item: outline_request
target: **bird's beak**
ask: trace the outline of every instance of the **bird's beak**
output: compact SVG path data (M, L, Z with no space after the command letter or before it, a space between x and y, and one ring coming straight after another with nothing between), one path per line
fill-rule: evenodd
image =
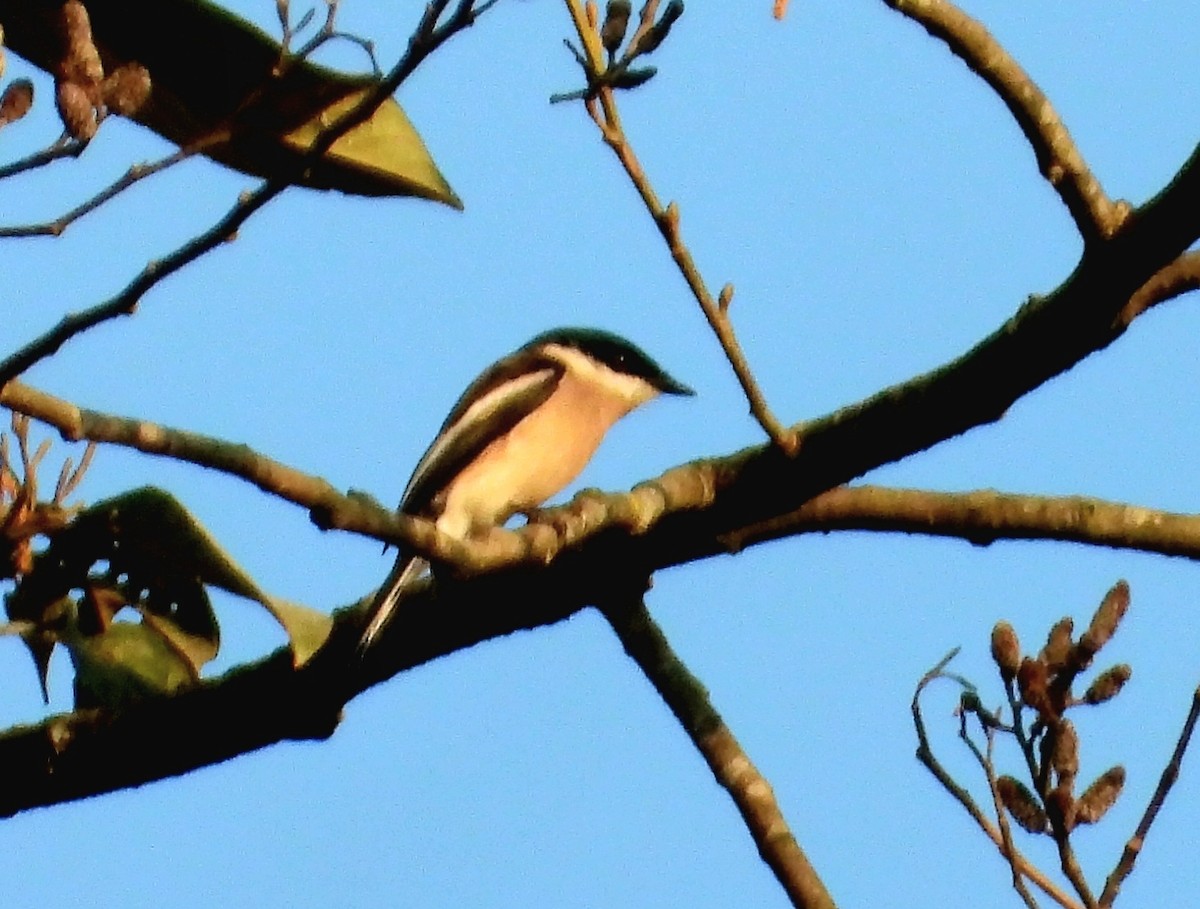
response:
M696 392L690 387L676 380L668 375L664 375L661 384L662 393L681 396L695 396Z

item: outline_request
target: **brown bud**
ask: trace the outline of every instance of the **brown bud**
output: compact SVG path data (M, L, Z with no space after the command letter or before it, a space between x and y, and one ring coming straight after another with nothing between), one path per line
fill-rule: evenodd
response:
M146 68L136 63L126 63L115 70L102 82L102 94L105 105L112 112L129 118L138 111L148 98L151 90L150 74Z
M1079 766L1078 750L1079 746L1078 734L1073 724L1068 720L1062 720L1051 733L1053 740L1053 748L1051 758L1051 764L1052 768L1063 782L1068 782L1073 779L1078 772Z
M1132 668L1127 664L1118 664L1106 670L1097 677L1088 688L1083 697L1083 702L1094 705L1102 703L1117 695L1132 675Z
M660 19L642 34L635 47L631 48L630 57L651 53L658 48L665 39L674 23L682 14L684 10L684 3L680 0L670 0Z
M1024 704L1040 712L1044 712L1049 706L1047 693L1048 674L1045 665L1040 661L1026 656L1022 661L1018 669L1017 676L1018 687Z
M1122 766L1118 765L1109 769L1090 785L1076 803L1075 821L1080 824L1092 824L1098 822L1117 800L1123 788L1126 773Z
M611 56L615 54L624 39L632 9L631 0L609 0L606 9L606 15L601 31L602 44Z
M1073 630L1073 620L1069 617L1064 617L1053 626L1048 635L1047 641L1040 655L1041 660L1046 664L1048 672L1052 674L1059 671L1066 663L1073 646L1072 634Z
M1028 788L1014 777L1004 775L997 779L996 786L1001 802L1016 822L1029 833L1045 833L1047 826L1047 817Z
M96 111L87 92L79 85L73 82L60 82L56 87L56 106L65 128L69 135L78 140L85 141L90 140L95 134L98 126L96 116Z
M34 89L32 82L26 78L12 81L0 97L0 126L20 120L30 110L33 101Z
M999 621L994 626L991 635L991 655L999 669L1001 676L1005 683L1010 682L1016 676L1020 663L1020 647L1019 640L1012 625L1005 621Z
M77 83L85 87L98 86L104 75L101 61L93 40L89 17L86 8L79 0L67 0L60 8L58 25L63 47L63 56L58 65L56 74L60 80Z
M1078 656L1077 661L1081 669L1086 667L1094 656L1108 641L1113 635L1130 604L1130 593L1128 583L1121 580L1108 592L1092 619L1088 629L1081 637L1077 646Z

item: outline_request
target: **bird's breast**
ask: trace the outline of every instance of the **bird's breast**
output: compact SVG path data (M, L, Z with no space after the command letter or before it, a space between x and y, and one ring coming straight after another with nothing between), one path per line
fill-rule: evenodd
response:
M632 406L567 373L548 399L499 439L492 442L446 487L443 510L437 524L444 531L461 537L473 529L499 525L518 512L537 507L574 480L590 460L608 430Z

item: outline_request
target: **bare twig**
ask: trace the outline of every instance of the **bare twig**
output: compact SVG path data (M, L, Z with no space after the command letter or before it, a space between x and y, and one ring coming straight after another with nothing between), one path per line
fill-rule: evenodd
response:
M796 907L832 909L834 902L785 821L769 784L746 754L711 703L707 690L679 658L638 595L619 595L601 608L625 649L664 700L710 768L715 778L733 799L761 855Z
M1154 306L1200 288L1200 251L1192 251L1182 255L1159 271L1136 292L1118 315L1114 323L1115 327L1124 329L1136 318Z
M1112 202L1090 170L1058 114L1042 91L1016 61L982 24L946 0L884 0L889 6L923 26L930 34L940 39L995 91L1014 117L1034 152L1042 175L1049 181L1070 213L1085 241L1109 238L1121 227L1128 213L1128 206Z
M979 755L972 742L968 742L978 757L983 758L981 762L993 800L993 805L1001 838L1000 848L1010 865L1012 885L1022 899L1028 909L1037 909L1037 904L1025 883L1025 876L1016 860L1016 849L1012 836L1011 825L1001 799L997 783L994 760L995 728L989 725L985 729L987 745L986 755Z
M1052 834L1058 851L1061 869L1082 901L1085 909L1094 909L1096 901L1076 856L1070 838L1070 832L1061 820L1057 812L1047 812L1050 818Z
M84 141L64 138L56 141L47 148L7 165L0 166L0 180L35 169L65 158L78 158L87 147L88 142Z
M834 488L817 496L793 511L722 536L730 552L736 552L744 546L805 532L827 532L838 529L919 534L959 538L981 547L1005 539L1050 539L1200 559L1200 515L1172 513L1119 502L1079 496L1037 496L979 490L955 493L865 485Z
M800 433L784 426L771 412L736 337L728 312L733 289L728 285L722 293L720 302L712 297L679 230L679 208L674 202L664 208L624 133L613 91L608 87L600 84L595 96L585 96L585 103L589 114L598 127L605 142L618 158L666 242L671 255L693 294L724 352L747 399L752 414L774 444L788 455L794 455L800 444ZM588 69L590 85L606 66L606 57L594 24L589 20L578 0L565 0L584 48L584 59L580 62ZM629 45L636 44L638 36L653 23L654 4L646 3L638 31Z
M188 146L153 163L132 165L124 175L88 200L52 221L31 225L11 227L0 226L0 238L14 238L44 236L60 236L73 223L145 178L161 172L189 158L202 149L195 146Z
M1146 810L1133 835L1128 842L1117 865L1108 877L1099 901L1100 907L1108 907L1113 904L1124 881L1132 871L1150 829L1170 790L1179 776L1183 758L1190 743L1200 712L1200 687L1194 693L1190 709L1171 757L1150 800Z
M383 80L371 88L357 105L324 128L301 159L248 193L218 222L162 259L151 262L117 295L90 308L64 317L58 325L0 362L0 387L52 353L73 337L108 320L133 313L142 296L162 280L233 237L242 224L286 189L342 136L367 119L427 57L454 35L471 25L495 0L474 7L473 0L459 0L445 22L437 25L450 0L433 0L427 6L403 56Z
M930 744L920 705L920 697L926 687L934 680L945 677L945 668L958 652L956 647L926 673L917 684L910 707L918 742L916 757L938 782L964 809L1010 864L1065 909L1083 909L1076 901L1023 855L1010 840L1006 846L1005 837L989 820L967 790L958 784L937 759Z

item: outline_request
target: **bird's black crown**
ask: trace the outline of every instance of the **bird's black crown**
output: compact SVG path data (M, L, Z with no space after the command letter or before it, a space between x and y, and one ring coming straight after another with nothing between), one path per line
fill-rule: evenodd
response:
M633 343L613 333L599 329L583 327L559 327L540 334L525 345L525 349L534 349L547 344L554 344L575 349L593 358L616 372L634 376L645 380L663 393L679 395L695 395L694 391L668 374L646 353Z

